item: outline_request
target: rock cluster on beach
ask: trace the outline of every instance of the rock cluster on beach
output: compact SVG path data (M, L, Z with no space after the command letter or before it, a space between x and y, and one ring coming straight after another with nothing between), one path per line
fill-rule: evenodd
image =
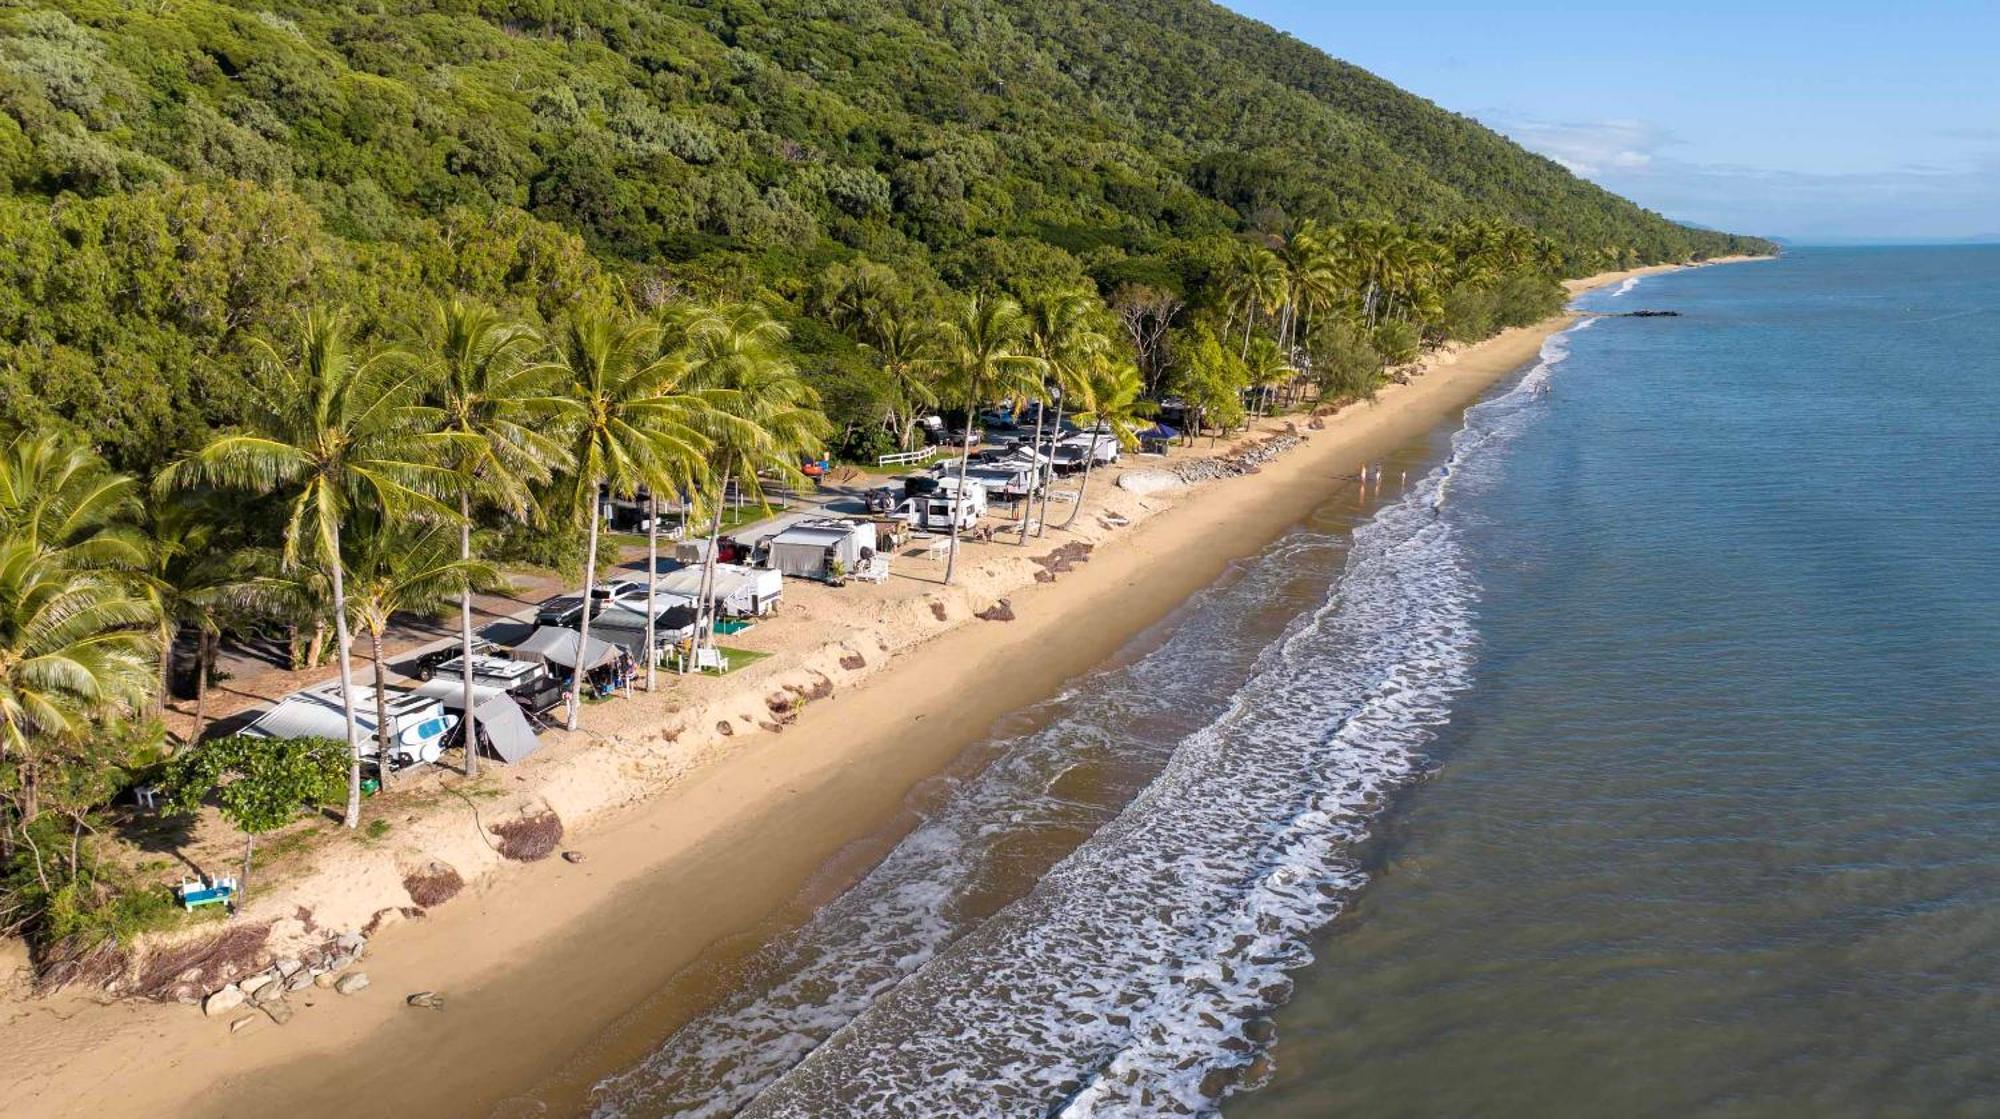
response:
M369 981L365 973L349 971L366 952L366 938L352 932L333 936L320 948L301 955L279 959L264 969L214 990L200 1001L204 1015L213 1019L247 1007L278 1025L287 1024L298 1009L287 996L310 988L331 989L341 995L353 995L367 988ZM235 1018L230 1023L231 1033L243 1031L259 1020L256 1013Z
M1259 442L1229 455L1186 460L1173 465L1172 472L1183 484L1192 484L1255 473L1264 465L1304 441L1297 433L1288 432Z

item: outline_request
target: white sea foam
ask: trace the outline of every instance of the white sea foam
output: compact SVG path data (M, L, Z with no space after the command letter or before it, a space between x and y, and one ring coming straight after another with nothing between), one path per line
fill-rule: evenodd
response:
M1640 284L1643 277L1634 276L1627 278L1610 294L1610 298L1618 298L1627 294Z
M1191 614L1209 628L1085 686L1094 710L1014 742L860 883L759 964L771 977L681 1031L649 1062L598 1087L598 1115L1059 1115L1077 1117L1211 1113L1223 1096L1251 1082L1271 1038L1262 1016L1290 993L1285 972L1309 962L1308 936L1333 918L1366 878L1351 856L1374 814L1425 767L1421 752L1470 678L1476 641L1472 610L1475 593L1443 495L1447 483L1489 469L1491 452L1532 416L1539 389L1569 349L1559 334L1512 391L1469 410L1447 462L1357 530L1333 591L1263 650L1230 648L1227 599ZM957 913L953 899L977 884L997 835L1087 819L1061 794L1063 773L1095 749L1166 753L1159 776L1021 898L984 923ZM1170 743L1135 741L1118 728L1163 711L1195 712L1208 721ZM1259 562L1278 572L1329 541L1302 532ZM1252 664L1231 695L1214 695L1230 660Z

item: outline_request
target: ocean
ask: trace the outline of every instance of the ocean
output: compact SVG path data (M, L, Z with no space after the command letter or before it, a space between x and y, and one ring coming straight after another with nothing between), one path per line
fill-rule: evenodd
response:
M1676 309L1679 318L1588 317L1454 423L1331 492L1323 508L1060 695L1008 718L949 775L919 791L923 822L852 887L750 960L734 993L592 1093L596 1116L2000 1115L2000 602L2000 250L1795 250L1781 260L1672 273L1584 297L1583 310Z

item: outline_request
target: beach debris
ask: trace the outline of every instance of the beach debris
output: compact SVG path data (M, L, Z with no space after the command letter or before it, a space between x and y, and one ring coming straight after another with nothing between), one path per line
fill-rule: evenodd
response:
M1072 541L1043 556L1037 557L1033 561L1043 569L1035 574L1036 582L1052 582L1057 575L1069 572L1074 564L1088 561L1093 545L1080 541Z
M253 1014L241 1016L231 1021L229 1028L232 1034L240 1033L254 1025L260 1019L258 1015Z
M415 904L428 908L441 904L457 896L463 888L464 882L460 874L449 863L433 860L405 875L402 881L405 891Z
M1009 622L1015 620L1016 616L1008 598L1001 598L991 607L974 615L979 619L989 621Z
M340 977L333 985L334 990L341 995L352 995L368 988L370 981L366 973L356 972Z
M368 924L361 930L363 935L372 937L382 929L405 920L417 920L426 916L426 911L420 907L412 906L400 906L378 911Z
M583 862L586 857L582 852L573 850L563 851L561 856L564 861L573 864L578 864Z
M296 1015L296 1008L282 998L269 998L261 1000L256 1007L262 1011L276 1024L281 1026L286 1024Z
M843 655L838 662L841 668L848 671L854 671L865 667L867 663L865 659L859 652Z
M948 616L946 607L944 603L940 601L934 601L930 603L930 609L934 617L939 621L944 621L948 620Z
M717 733L726 737L735 734L733 725L727 720L717 722L716 727Z
M203 1016L214 1018L239 1008L245 1004L246 996L238 987L231 985L222 988L209 995L202 1003Z
M410 994L406 999L406 1004L412 1007L440 1010L444 1010L445 1002L444 996L436 992L427 990Z
M272 926L265 924L232 924L215 935L149 948L139 954L135 976L106 976L107 990L111 979L119 980L115 992L156 1001L176 1001L197 1005L208 993L253 971L262 970L267 959L266 946ZM87 968L82 974L62 976L62 982L71 982L90 973ZM119 958L122 971L124 957Z
M531 862L545 858L555 851L564 834L564 827L559 817L551 810L543 808L490 826L488 830L500 838L499 852L503 857L514 861Z

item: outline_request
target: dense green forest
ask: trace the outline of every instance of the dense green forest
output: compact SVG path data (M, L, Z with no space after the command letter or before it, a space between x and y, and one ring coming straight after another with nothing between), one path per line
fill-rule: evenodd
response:
M339 302L357 310L363 333L390 334L437 294L460 293L534 320L592 301L654 309L679 296L775 299L786 317L803 318L829 265L863 258L889 265L912 291L1090 284L1107 298L1125 284L1172 291L1196 306L1221 298L1213 276L1243 233L1282 234L1306 218L1442 227L1481 222L1524 226L1551 242L1560 272L1720 254L1762 244L1681 227L1620 200L1490 132L1272 30L1199 0L998 2L533 0L382 4L57 0L0 11L0 422L74 421L119 467L148 472L240 415L249 397L246 338L279 327L300 304ZM864 408L874 392L853 347L809 320L794 325L808 373L830 379L834 406Z

